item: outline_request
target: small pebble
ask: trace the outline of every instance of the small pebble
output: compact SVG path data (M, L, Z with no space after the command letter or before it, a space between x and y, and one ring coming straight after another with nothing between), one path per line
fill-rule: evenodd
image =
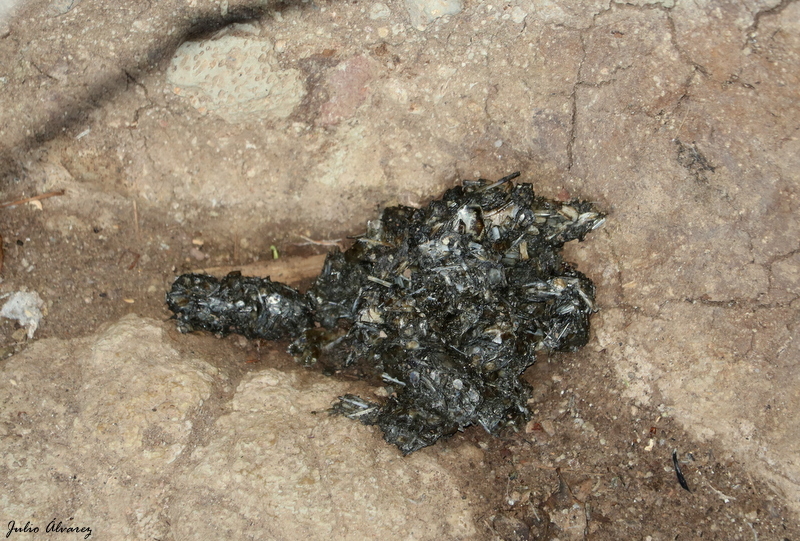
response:
M373 4L370 8L369 16L371 20L383 19L388 18L391 14L391 12L387 5L378 2Z
M518 6L516 6L512 11L511 15L511 19L514 23L518 24L522 23L527 16L527 13Z
M459 13L463 10L463 3L459 0L405 0L406 8L413 26L419 29L439 18L448 15L455 15Z
M192 247L189 251L189 255L193 258L199 261L201 261L207 258L208 256L209 255L205 254L197 248L196 247Z

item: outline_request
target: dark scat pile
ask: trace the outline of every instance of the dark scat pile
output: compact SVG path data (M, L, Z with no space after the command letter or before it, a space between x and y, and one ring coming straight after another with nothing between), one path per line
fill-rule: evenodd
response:
M389 207L345 253L329 253L322 272L306 295L269 279L247 278L233 273L222 279L196 274L179 276L166 298L182 332L205 330L219 334L238 333L251 338L293 338L290 353L304 365L323 364L330 372L355 367L383 379L390 396L381 404L350 395L341 397L334 410L351 418L382 427L385 439L407 454L476 423L491 433L527 420L530 389L519 377L533 363L538 350L574 351L588 341L589 317L594 309L594 287L590 280L561 259L563 243L583 237L604 222L604 216L589 203L575 200L561 203L535 196L531 184L511 184L517 173L492 184L484 180L464 182L424 208Z

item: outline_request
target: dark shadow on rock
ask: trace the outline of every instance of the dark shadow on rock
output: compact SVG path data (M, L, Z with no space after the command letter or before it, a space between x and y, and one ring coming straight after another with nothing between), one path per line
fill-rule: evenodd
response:
M122 61L115 67L115 71L107 73L101 82L91 85L73 87L67 91L66 104L62 108L62 114L48 119L36 125L28 126L28 135L18 141L0 143L0 187L8 186L10 180L20 178L22 171L20 161L29 152L86 120L90 112L102 106L119 93L127 91L131 83L135 83L143 76L166 65L170 60L180 45L187 41L207 39L229 25L260 20L277 7L296 6L302 8L309 6L298 0L283 1L262 5L249 5L231 6L225 15L209 11L190 14L181 20L176 20L176 30L165 36L159 36L153 43L143 43L140 49L131 51L127 56L138 60ZM34 5L18 14L16 21L21 21L33 15L38 6Z

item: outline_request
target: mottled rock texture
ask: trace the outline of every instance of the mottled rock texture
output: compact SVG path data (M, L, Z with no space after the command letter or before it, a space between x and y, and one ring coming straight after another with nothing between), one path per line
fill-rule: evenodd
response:
M231 122L253 120L257 118L286 118L301 101L305 93L299 70L281 70L274 59L273 44L267 40L254 40L233 36L223 36L216 40L200 42L194 41L185 42L178 48L167 71L167 80L174 85L173 93L186 97L201 114L211 111Z
M591 199L610 214L607 226L589 243L570 248L567 256L598 285L596 334L580 358L586 366L601 367L608 396L620 397L608 411L609 417L634 405L645 428L630 435L631 452L647 445L649 429L670 418L693 435L697 448L716 448L714 461L740 464L752 478L766 480L780 500L800 514L800 359L798 287L800 151L800 3L786 0L629 1L464 2L459 12L428 19L423 29L411 20L407 2L384 0L382 4L309 2L263 6L262 2L177 0L150 3L92 0L68 3L39 0L0 28L0 149L3 201L63 188L67 195L42 201L43 211L31 206L3 209L0 220L5 250L2 291L36 290L48 306L35 337L85 335L131 311L162 319L164 293L176 274L207 266L247 263L307 241L334 241L356 233L387 204L423 204L462 178L498 178L516 169L545 196ZM200 110L168 80L169 66L184 41L219 45L234 37L267 47L270 73L298 73L303 88L289 114L238 116ZM140 484L123 476L88 488L69 478L70 468L55 465L52 470L31 468L30 498L59 509L76 490L104 509L104 490L130 494L130 503L108 509L133 525L158 498L158 476ZM19 463L64 460L73 444L41 420L26 426L40 437L13 455ZM159 461L179 453L186 428L179 420L191 410L178 408L170 419L152 421L170 442ZM72 427L79 398L53 391L36 398L64 411L46 419ZM45 364L31 364L24 384L40 390L69 358L56 355ZM617 538L656 536L632 510L630 517L609 523ZM123 417L98 434L136 445L138 435ZM181 372L201 397L206 373L184 359ZM94 375L72 368L62 370L58 385L81 385ZM754 492L755 518L746 523L757 529L772 496ZM126 452L99 437L101 458ZM669 468L670 439L652 448ZM3 323L4 347L17 348L11 323ZM81 467L102 469L107 458ZM752 532L740 521L736 536ZM580 370L569 375L580 386Z
M0 369L2 409L0 413L3 494L1 500L4 516L40 525L42 532L52 516L73 517L76 525L92 525L92 539L376 539L386 537L409 539L467 539L475 535L471 514L450 475L434 458L420 454L406 460L370 428L325 413L336 393L346 393L348 385L315 374L267 369L245 375L232 390L230 376L200 355L182 358L170 344L173 340L156 321L130 315L91 338L70 340L46 339L4 363ZM219 407L218 395L234 392L232 400Z

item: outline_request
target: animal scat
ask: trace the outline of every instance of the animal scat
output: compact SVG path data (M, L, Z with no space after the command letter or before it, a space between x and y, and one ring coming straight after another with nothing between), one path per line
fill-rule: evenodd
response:
M167 304L176 315L180 331L206 330L222 335L233 332L249 337L293 339L289 352L304 365L321 364L327 372L357 369L362 374L384 381L389 397L380 403L349 395L342 396L332 410L367 424L378 424L386 440L407 454L474 424L491 433L527 421L530 387L519 377L535 360L538 350L575 351L588 341L590 314L595 311L595 288L589 279L560 257L564 243L582 239L606 219L591 203L575 200L563 203L536 196L530 184L512 184L518 172L493 183L486 180L465 181L422 209L398 206L385 209L379 219L368 223L367 230L347 252L331 251L315 284L304 294L276 282L231 274L221 280L193 273L179 277L167 295Z
M259 338L274 340L296 335L313 325L313 318L305 296L288 286L265 279L241 276L240 272L233 272L221 279L202 274L185 274L177 278L167 296L168 307L178 316L178 328L182 333L203 330L222 335L234 332L250 338Z

